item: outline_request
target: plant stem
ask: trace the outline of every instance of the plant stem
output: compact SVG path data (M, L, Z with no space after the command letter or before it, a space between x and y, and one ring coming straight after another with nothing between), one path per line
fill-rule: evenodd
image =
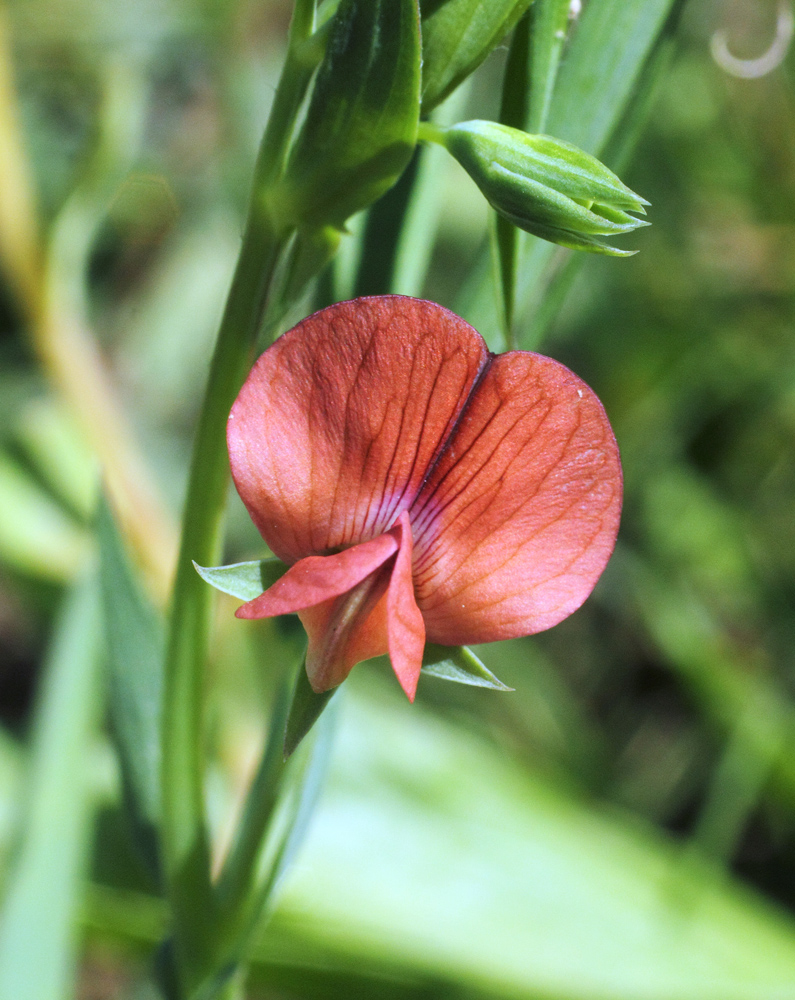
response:
M444 128L431 121L420 121L418 127L417 138L418 142L433 143L446 147L446 141L444 133Z
M179 960L183 968L198 970L207 951L207 934L211 925L210 900L209 845L205 824L201 735L202 672L208 645L212 592L193 569L192 560L208 566L218 561L228 476L225 429L228 413L248 368L264 310L267 293L280 254L282 240L252 212L219 333L192 458L166 655L163 725L163 850L176 927Z
M204 776L202 734L202 678L209 638L212 592L193 569L192 559L206 566L218 562L229 473L224 431L229 411L251 362L254 346L265 317L268 294L281 255L292 234L275 227L267 212L267 190L283 170L296 117L313 71L302 46L314 26L314 0L297 0L290 35L288 52L256 166L253 194L240 254L221 323L192 456L166 652L162 739L162 844L167 885L173 915L178 973L183 992L188 997L211 971L215 927L214 902L210 880L210 851L204 811Z
M240 909L242 897L248 892L262 840L279 794L281 781L285 766L283 751L284 734L293 682L290 676L290 684L282 684L282 689L278 692L271 717L269 736L247 798L245 811L238 827L235 840L225 861L217 886L219 906L222 912L232 914ZM299 669L305 669L302 660Z
M511 351L517 347L514 324L514 311L519 248L521 235L514 225L495 213L492 231L492 243L497 291L506 348ZM528 11L520 21L515 29L505 69L499 119L501 123L517 129L524 129L528 99L528 78L530 39L530 15Z

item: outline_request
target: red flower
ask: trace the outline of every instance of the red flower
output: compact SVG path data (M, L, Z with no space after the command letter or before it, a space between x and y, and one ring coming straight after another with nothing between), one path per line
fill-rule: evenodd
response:
M227 430L232 473L240 496L267 544L291 569L267 591L238 609L238 618L260 618L297 611L308 633L307 673L317 693L339 685L358 661L388 652L399 681L410 699L415 695L425 640L446 645L486 642L532 634L555 625L579 607L591 591L614 549L623 485L617 447L602 406L592 391L563 365L533 352L489 353L478 332L441 306L398 295L346 301L318 312L278 339L257 361L231 411Z

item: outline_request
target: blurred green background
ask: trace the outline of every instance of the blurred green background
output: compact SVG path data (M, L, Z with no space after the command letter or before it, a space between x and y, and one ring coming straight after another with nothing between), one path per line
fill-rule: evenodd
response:
M675 7L644 104L648 117L642 132L627 122L606 157L651 204L652 228L630 236L633 259L580 259L556 248L544 301L527 308L525 343L570 365L604 401L621 447L626 483L625 511L617 551L591 599L567 621L544 635L479 649L485 663L516 693L485 692L423 677L415 706L407 705L385 663L358 667L341 697L328 785L255 958L251 997L523 997L544 1000L795 998L795 54L758 79L736 79L715 62L709 40L721 28L738 58L758 57L774 38L776 10L771 0L690 0ZM283 0L17 0L0 9L4 73L12 70L15 92L0 79L3 280L0 284L0 825L0 997L154 998L148 966L165 914L124 827L118 769L105 731L98 612L80 592L63 611L64 590L93 557L92 518L99 465L95 438L115 440L102 415L87 433L49 345L47 324L77 329L101 348L104 368L165 514L142 512L154 591L161 593L185 481L190 441L210 351L236 254L254 157L280 67L291 5ZM212 820L221 844L256 758L276 681L295 660L301 634L296 620L239 624L222 601L211 670ZM482 278L488 219L485 202L459 167L443 160L422 244L403 250L402 281L470 319L500 348L492 289ZM350 294L389 291L388 201L369 222L354 218L333 272L323 278L302 311ZM506 48L501 46L452 100L458 119L496 115ZM263 543L233 497L226 561L260 556ZM36 247L47 246L49 313L35 307ZM85 660L75 687L57 686L76 658ZM58 614L69 625L54 649L49 642ZM23 159L13 157L14 127L23 137Z

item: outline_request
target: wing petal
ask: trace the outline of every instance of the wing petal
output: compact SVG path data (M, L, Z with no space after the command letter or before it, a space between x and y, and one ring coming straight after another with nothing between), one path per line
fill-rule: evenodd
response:
M396 539L389 533L333 555L306 557L295 564L265 592L237 609L237 618L254 619L298 612L349 592L377 570L399 548Z

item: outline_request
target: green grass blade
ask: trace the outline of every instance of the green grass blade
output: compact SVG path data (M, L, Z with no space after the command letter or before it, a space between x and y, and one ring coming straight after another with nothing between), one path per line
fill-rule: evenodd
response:
M631 99L644 65L674 4L674 0L589 0L577 24L560 70L551 105L547 130L552 135L569 141L584 150L598 156L613 133Z
M4 451L0 451L0 562L15 571L31 576L60 583L70 580L76 569L85 559L89 551L88 536L55 500L48 496L23 468Z
M449 157L445 150L434 143L420 147L416 172L399 231L395 238L394 264L389 289L393 293L418 297L422 294L443 212L443 194ZM462 117L470 91L470 81L466 80L430 117L433 122L449 126Z
M544 133L568 26L570 4L568 0L537 0L530 10L531 26L531 50L529 107L526 124L527 131L534 133Z
M513 322L520 233L512 223L498 214L493 220L491 229L492 251L496 273L497 299L500 304L501 320L507 349L515 346L513 335ZM524 129L529 97L529 81L530 21L526 14L514 31L504 74L500 116L500 123L519 129Z
M598 156L614 136L615 131L632 102L646 64L676 0L590 0L575 28L558 76L550 108L547 131L556 137L568 140L588 152ZM521 305L517 310L518 315L532 317L540 308L545 288L554 281L557 268L554 249L535 239L526 239L520 264L517 295ZM545 331L535 323L532 336L525 339L522 346L534 349Z
M590 0L573 30L571 40L558 73L546 127L548 134L571 142L598 157L611 140L616 141L615 132L634 99L645 68L667 19L674 7L675 0ZM532 321L542 307L547 288L554 283L568 255L537 238L524 237L517 271L516 318L520 347L537 350L546 326ZM492 282L487 267L479 270L477 291L470 286L466 290L466 300L456 309L488 338L488 315L493 306Z
M156 833L160 818L160 728L162 709L163 676L162 672L163 640L162 624L134 576L108 504L103 498L98 512L97 527L101 556L101 577L108 650L108 691L112 733L119 758L126 800L133 834L143 857L154 874L160 873Z
M470 75L509 32L530 5L530 0L489 0L488 4L479 0L447 0L443 2L427 2L422 3L422 41L423 51L422 107L425 114L443 101L466 77Z
M0 999L5 1000L62 1000L72 994L76 941L74 926L80 899L80 882L88 844L91 799L87 783L86 762L97 712L101 629L98 588L93 577L79 582L66 600L47 663L35 722L28 790L28 815L16 865L12 873L0 923Z

